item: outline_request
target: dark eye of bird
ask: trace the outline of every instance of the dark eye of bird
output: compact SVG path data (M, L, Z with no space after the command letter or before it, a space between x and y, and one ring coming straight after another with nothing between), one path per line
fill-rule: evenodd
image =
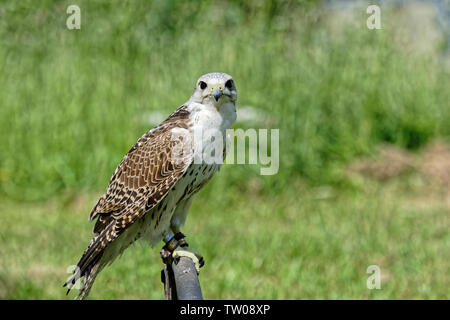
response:
M200 81L199 85L202 90L206 88L207 86L207 84L205 82L201 81Z
M231 80L228 80L225 84L225 85L228 89L232 89L233 85L233 80L229 79Z

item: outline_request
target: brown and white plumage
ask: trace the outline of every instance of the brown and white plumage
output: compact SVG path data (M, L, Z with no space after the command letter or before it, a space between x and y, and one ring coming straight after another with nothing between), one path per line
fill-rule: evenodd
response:
M86 298L97 274L102 270L104 266L110 263L137 239L144 238L152 245L157 244L172 228L178 228L184 224L193 195L203 187L220 167L220 163L195 162L195 149L197 141L193 138L196 130L216 129L226 140L226 131L236 119L235 102L238 94L231 76L223 73L210 73L199 78L193 94L189 101L180 107L158 126L144 134L131 148L113 174L106 192L98 201L92 210L89 217L91 221L97 219L94 228L94 236L78 263L76 272L66 284L71 289L78 278L84 277L78 298ZM203 149L208 147L211 138L202 142Z

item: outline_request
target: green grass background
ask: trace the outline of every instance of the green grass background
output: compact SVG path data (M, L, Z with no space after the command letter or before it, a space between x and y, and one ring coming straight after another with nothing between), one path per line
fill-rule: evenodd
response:
M200 3L176 1L77 1L82 13L81 31L66 29L66 9L73 1L1 1L0 5L0 299L65 299L62 283L68 278L67 267L77 262L90 237L92 225L87 223L87 214L107 184L114 169L137 138L150 129L147 113L157 111L168 114L188 99L199 75L218 70L234 76L239 94L237 107L252 106L266 116L262 122L238 122L234 128L280 128L280 171L274 176L260 176L257 165L227 165L195 199L185 229L189 242L207 258L200 277L205 298L267 299L368 298L449 298L448 262L450 257L449 210L443 197L422 200L430 205L416 205L424 190L414 173L388 182L349 178L345 173L346 165L356 158L373 154L380 143L390 143L416 151L437 137L447 141L450 135L449 72L440 59L444 44L420 55L400 47L395 35L401 8L383 10L383 30L367 30L364 4L352 23L330 28L328 12L317 1L205 1ZM136 244L98 277L90 297L100 299L161 299L163 295L159 274L161 267L158 250ZM382 290L366 289L366 268L374 263L382 267Z

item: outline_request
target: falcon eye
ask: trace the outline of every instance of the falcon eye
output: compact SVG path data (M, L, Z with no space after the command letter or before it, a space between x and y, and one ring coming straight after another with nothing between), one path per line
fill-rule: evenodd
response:
M233 85L233 80L229 79L231 80L226 81L225 86L226 87L229 89L232 89Z
M206 88L207 86L207 84L205 82L201 81L199 82L199 86L202 90Z

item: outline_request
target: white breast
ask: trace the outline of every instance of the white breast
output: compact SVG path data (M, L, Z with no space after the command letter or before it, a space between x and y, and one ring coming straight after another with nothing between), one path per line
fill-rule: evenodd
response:
M192 129L200 128L206 130L214 128L224 132L232 126L236 119L236 111L234 103L225 103L220 106L218 111L215 106L211 105L205 105L193 102L188 105L188 110L191 114L190 117Z
M202 152L209 149L210 150L215 146L211 145L214 143L211 139L211 134L219 134L222 138L222 144L224 148L229 142L229 137L227 134L227 130L232 126L236 119L236 111L234 103L226 103L221 105L218 109L212 105L205 105L193 102L191 102L188 107L190 114L190 133L194 138L196 146L201 142L202 149L200 150L196 147L195 153Z

